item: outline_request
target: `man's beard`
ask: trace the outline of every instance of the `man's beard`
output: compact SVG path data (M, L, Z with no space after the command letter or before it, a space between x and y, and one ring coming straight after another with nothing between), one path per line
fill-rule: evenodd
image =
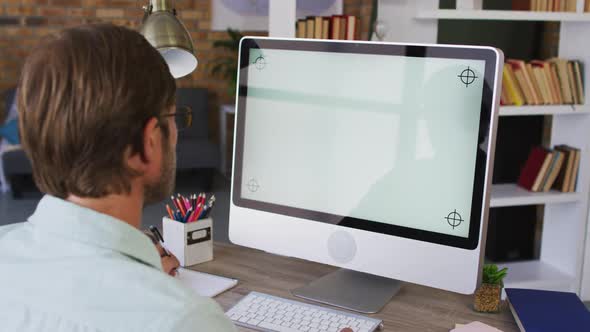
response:
M167 140L163 140L163 158L160 177L156 182L146 185L144 189L144 206L162 201L171 195L174 188L176 173L176 151L172 148L170 146Z

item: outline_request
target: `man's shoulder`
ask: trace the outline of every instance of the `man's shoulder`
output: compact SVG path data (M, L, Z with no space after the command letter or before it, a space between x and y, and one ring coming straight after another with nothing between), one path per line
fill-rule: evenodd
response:
M26 223L22 222L18 222L20 223L14 223L0 226L0 240L5 236L16 230L18 230L24 227Z
M0 246L5 245L12 246L11 242L12 243L31 243L30 233L27 222L19 222L21 223L16 223L0 226ZM0 253L2 253L1 249Z

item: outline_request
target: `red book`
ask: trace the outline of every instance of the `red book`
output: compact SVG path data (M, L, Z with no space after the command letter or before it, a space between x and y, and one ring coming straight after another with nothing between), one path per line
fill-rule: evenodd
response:
M347 39L346 38L347 24L347 16L345 15L336 15L340 22L340 29L338 37L338 39L343 40Z
M512 10L516 10L529 11L531 10L531 0L513 0L512 3Z
M528 190L531 190L540 171L542 167L546 157L549 151L541 147L535 147L530 153L524 167L521 171L518 181L518 185Z

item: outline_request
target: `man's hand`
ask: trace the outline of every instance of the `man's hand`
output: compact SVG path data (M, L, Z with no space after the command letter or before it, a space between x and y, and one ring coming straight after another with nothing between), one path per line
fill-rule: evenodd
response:
M160 255L163 269L166 273L172 276L176 276L177 272L177 270L180 266L178 259L171 253L166 254L166 252L159 243L158 244L157 242L156 247Z

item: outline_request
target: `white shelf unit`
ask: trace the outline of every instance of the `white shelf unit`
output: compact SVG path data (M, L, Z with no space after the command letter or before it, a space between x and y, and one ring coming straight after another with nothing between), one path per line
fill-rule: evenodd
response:
M574 275L566 273L551 265L542 261L526 261L501 264L509 269L509 280L505 282L506 287L515 288L529 288L559 291L569 291L576 292L575 281L576 279Z
M500 116L553 115L551 134L551 145L566 144L578 147L582 152L577 193L532 193L522 190L513 184L493 186L491 202L494 207L545 204L545 213L540 260L500 264L509 267L510 271L505 282L506 287L534 288L577 292L584 300L590 300L590 253L590 239L590 235L587 231L588 211L588 194L590 187L590 124L590 105L545 105L541 106L501 107ZM561 22L559 57L582 60L584 64L584 78L590 77L590 49L587 45L587 37L590 33L590 14L581 12L582 0L578 0L578 13L557 13L473 10L438 10L439 0L379 0L378 19L388 26L385 42L437 43L438 19L553 21ZM296 0L271 0L269 34L273 37L294 37L295 18L292 13ZM584 95L590 96L587 83Z
M547 192L531 192L525 189L521 188L515 184L496 184L492 186L492 193L490 201L490 207L500 207L517 206L534 205L551 204L566 203L579 202L584 199L584 195L578 192L570 193L564 193L554 190Z
M590 114L590 107L586 105L541 105L537 106L501 106L499 116L525 116L529 115L533 116L536 115L586 115Z
M418 11L416 15L416 19L441 19L464 20L498 20L521 21L548 21L571 22L590 22L590 13L560 12L541 12L523 11L501 10L464 10L442 9L430 10Z
M588 231L588 217L590 178L590 105L569 105L513 106L501 107L499 116L521 116L544 115L552 116L550 145L566 144L580 148L582 152L577 190L575 193L563 193L552 191L545 193L533 193L519 188L514 184L492 185L491 207L534 205L544 204L545 208L541 245L540 260L499 264L510 268L505 283L506 287L533 288L567 291L573 291L579 294L583 300L590 300L590 235ZM584 78L590 77L590 48L586 39L590 34L590 13L581 13L582 3L578 0L578 13L523 12L519 11L461 10L440 10L438 0L411 1L407 0L380 0L378 17L387 27L386 41L396 42L437 43L438 19L468 20L561 21L559 57L580 60L584 63ZM589 96L588 84L585 85L585 95Z

